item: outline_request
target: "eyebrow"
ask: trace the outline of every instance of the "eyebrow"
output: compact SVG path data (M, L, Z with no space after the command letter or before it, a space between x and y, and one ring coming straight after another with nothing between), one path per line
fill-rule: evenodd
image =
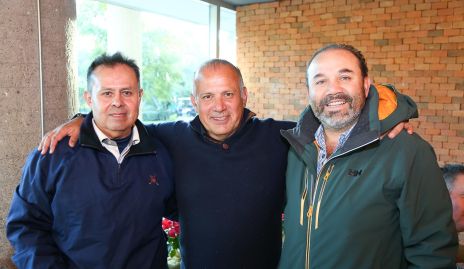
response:
M338 71L339 74L348 73L354 73L354 71L350 69L346 68L342 69ZM313 80L321 77L322 77L326 76L320 73L319 73L312 77Z
M354 71L350 69L346 68L342 69L338 71L339 75L341 73L354 73Z
M134 90L135 91L139 89L134 89L130 87L117 88L107 87L102 87L101 90L117 91L132 90L130 91Z

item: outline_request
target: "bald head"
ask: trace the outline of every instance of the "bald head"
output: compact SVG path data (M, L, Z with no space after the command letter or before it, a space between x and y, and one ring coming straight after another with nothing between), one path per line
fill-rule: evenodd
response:
M226 60L222 59L216 59L212 59L205 62L200 66L195 74L194 81L194 87L192 93L193 96L195 96L197 92L198 86L200 81L204 79L204 74L206 71L211 72L220 72L220 70L225 68L232 70L235 75L235 81L236 79L241 93L243 95L244 84L242 75L240 70L234 65Z

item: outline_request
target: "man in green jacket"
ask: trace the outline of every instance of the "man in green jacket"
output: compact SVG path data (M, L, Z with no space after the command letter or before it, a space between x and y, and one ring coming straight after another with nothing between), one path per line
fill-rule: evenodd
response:
M379 93L386 92L376 90L386 86L374 86L369 83L367 64L362 53L350 45L332 44L318 50L310 60L307 71L310 104L294 129L283 131L283 135L290 143L287 171L287 202L285 211L284 230L285 238L279 268L342 268L346 269L375 268L455 268L455 256L457 248L457 239L452 217L451 203L432 147L417 135L408 135L403 131L394 140L384 136L384 132L400 121L416 116L417 110L413 102L407 97L398 98L398 107L378 112Z

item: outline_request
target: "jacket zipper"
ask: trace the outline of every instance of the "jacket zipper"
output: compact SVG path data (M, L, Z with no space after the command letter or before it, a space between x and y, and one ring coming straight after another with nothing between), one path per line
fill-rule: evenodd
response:
M327 169L325 174L323 180L320 193L319 194L316 211L315 222L315 229L318 229L319 219L318 220L320 209L321 203L325 189L328 179L334 167L334 164L331 164L328 169Z
M310 242L311 244L310 238L312 230L312 225L314 202L316 197L315 197L317 192L317 188L319 184L320 174L318 174L315 185L315 189L314 190L311 194L312 195L312 199L310 201L308 210L307 215L308 220L307 225L306 242L305 269L309 269L310 261L309 262L310 252ZM306 174L307 176L308 169L307 167L306 170Z
M308 170L306 167L305 171L304 180L304 188L303 192L301 196L300 203L300 225L303 226L304 218L304 212L305 200L307 196L308 190Z
M318 185L321 173L319 173L316 182L312 201L310 201L310 205L308 210L307 215L308 220L307 227L306 248L305 269L309 269L310 263L309 259L310 253L310 248L311 240L310 240L312 228L311 226L313 217L313 208ZM319 195L316 210L315 225L315 229L318 229L319 223L318 219L321 203L327 182L330 175L334 168L334 164L331 164L327 170L324 176L323 181ZM359 146L342 153L338 155L332 156L327 160L326 164L333 159L351 152L379 140L379 138L377 138ZM308 168L306 168L305 175L305 185L304 198L306 198L308 174ZM304 209L304 200L302 195L301 204ZM315 144L319 153L319 148L316 142ZM302 216L300 215L300 224L301 222ZM323 171L325 164L321 170ZM301 215L302 211L300 208L300 213Z
M311 200L310 201L308 210L307 215L308 220L307 225L306 247L305 269L309 269L309 265L310 263L309 259L310 253L310 246L311 240L310 242L310 237L312 230L312 222L313 216L314 202L316 198L317 188L319 184L320 174L322 173L319 173L316 180L314 192L313 190L310 191L312 191L311 195L313 196ZM306 168L306 174L305 172L306 176L308 172L308 168ZM319 195L319 199L318 200L320 201L321 197L320 193ZM319 201L318 203L318 207L319 209L320 203ZM322 188L321 191L323 190ZM317 215L316 218L318 217Z

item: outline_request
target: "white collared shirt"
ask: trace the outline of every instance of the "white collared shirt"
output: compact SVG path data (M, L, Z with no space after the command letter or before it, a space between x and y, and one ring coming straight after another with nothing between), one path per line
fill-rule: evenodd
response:
M121 164L124 159L124 158L128 153L131 146L139 143L140 139L137 127L134 125L132 129L132 135L131 139L123 151L121 153L119 150L117 143L109 138L99 129L94 120L93 118L92 120L93 126L98 138L102 145L104 147L113 155L114 155L119 165L120 164Z

